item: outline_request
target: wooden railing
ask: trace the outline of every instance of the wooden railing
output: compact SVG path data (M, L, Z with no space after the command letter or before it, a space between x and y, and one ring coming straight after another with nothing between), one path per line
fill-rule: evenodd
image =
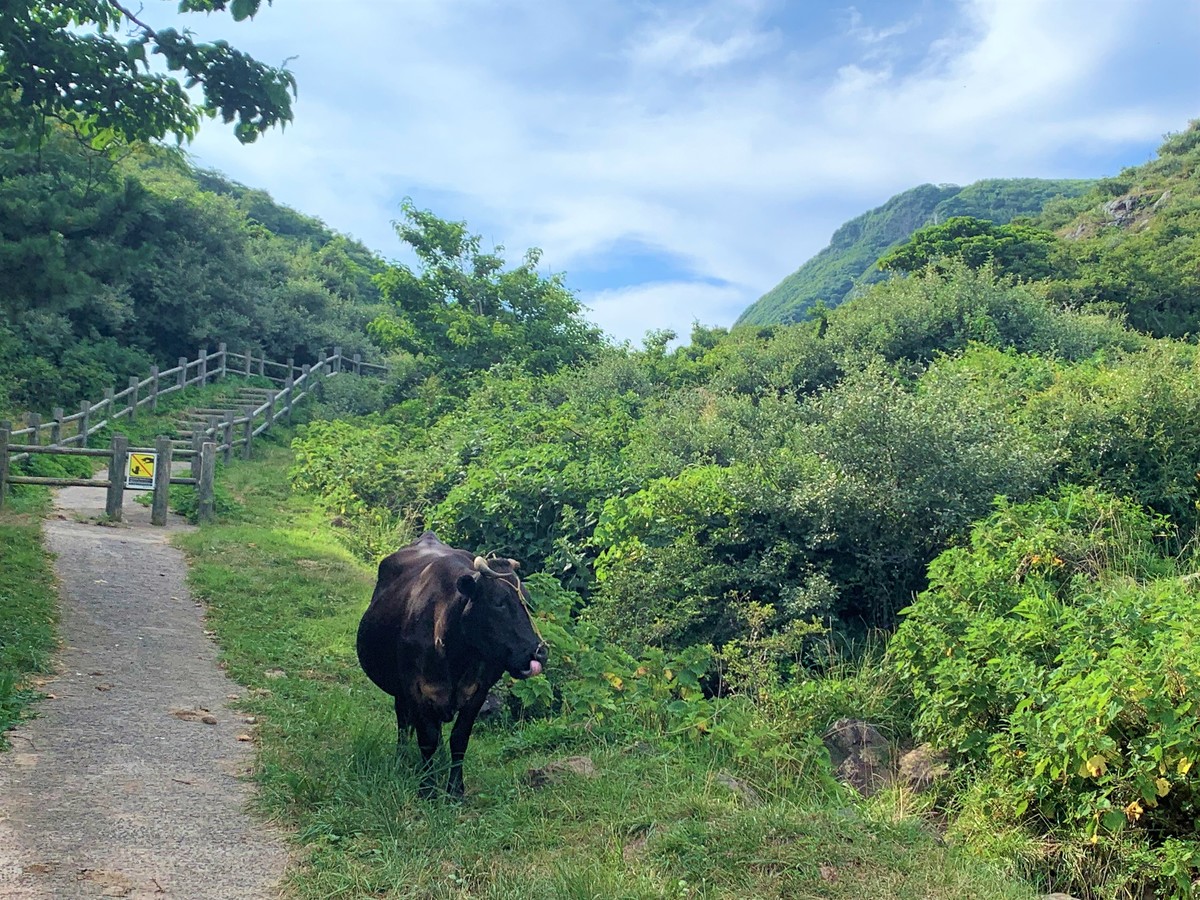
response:
M113 435L109 449L47 445L23 445L11 443L8 429L0 428L0 508L3 508L7 484L26 484L58 487L75 486L103 487L107 489L105 512L110 521L121 522L127 460L131 453L155 453L157 458L154 474L151 519L153 525L166 525L169 484L189 484L197 487L198 517L203 521L211 519L214 511L214 484L216 445L212 442L204 442L194 458L198 464L190 477L171 475L175 450L170 439L164 436L158 438L154 448L130 448L126 437L121 434ZM108 458L107 478L89 478L21 476L11 474L11 461L27 457L30 453Z
M223 342L213 354L201 347L195 360L179 357L176 367L162 371L153 365L148 378L131 377L124 391L105 390L105 398L96 403L81 402L79 412L69 415L57 407L47 423L36 413L26 415L27 426L15 430L9 421L0 421L0 510L4 505L8 484L36 484L52 486L105 486L108 490L106 513L113 521L120 521L125 484L124 473L129 453L157 452L151 523L161 525L166 523L167 484L196 484L201 521L212 518L215 459L219 452L228 463L235 447L241 446L243 458L250 458L253 439L271 428L279 417L290 422L294 406L319 388L326 379L344 373L362 375L387 371L387 367L362 361L358 353L348 360L337 346L330 352L323 351L315 366L270 361L248 349L243 353L230 353ZM157 410L159 398L186 387L221 380L229 375L261 376L280 386L279 391L268 390L265 400L256 407L245 406L240 417L230 410L212 410L205 427L193 430L190 441L174 441L167 435L157 437L155 448L129 448L126 436L115 433L108 449L88 448L90 436L123 418L134 422L141 406ZM58 478L12 475L12 464L37 453L109 458L108 479ZM172 476L171 465L176 458L191 459L191 476ZM41 442L45 431L50 442Z

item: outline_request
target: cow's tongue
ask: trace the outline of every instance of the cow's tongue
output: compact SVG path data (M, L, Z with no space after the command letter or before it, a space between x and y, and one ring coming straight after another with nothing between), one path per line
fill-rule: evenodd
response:
M530 665L526 673L529 676L535 676L541 673L542 669L542 665L538 660L534 659L530 661Z

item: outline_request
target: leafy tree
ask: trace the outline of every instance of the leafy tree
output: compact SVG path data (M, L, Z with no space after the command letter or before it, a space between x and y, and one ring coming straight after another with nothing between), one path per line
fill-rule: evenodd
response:
M395 225L400 238L414 250L420 263L419 274L401 263L378 277L379 288L391 309L371 323L369 333L385 349L435 359L442 374L454 384L471 372L478 372L504 361L515 362L535 373L545 373L587 357L601 345L600 332L583 319L581 305L556 274L545 278L536 271L541 252L530 249L519 267L505 270L500 247L493 254L482 251L479 236L468 233L466 223L446 221L405 201L403 208L405 219Z
M1061 274L1064 265L1069 261L1057 238L1052 234L1026 224L1014 223L999 225L989 221L965 216L955 216L939 224L927 226L914 233L908 241L883 256L878 262L880 269L909 273L914 272L945 258L958 258L973 269L989 264L999 276L1011 275L1024 280L1038 280Z
M267 351L272 358L311 362L320 348L335 346L375 359L380 355L365 336L366 323L378 314L379 293L372 279L385 265L362 245L332 233L316 220L283 209L275 216L262 196L254 201L264 218L296 225L279 235L251 217L239 192L204 190L180 151L142 143L118 159L86 149L60 126L36 149L21 149L16 132L0 130L0 318L20 357L13 365L14 378L3 392L15 408L42 410L73 403L83 395L95 400L118 377L145 370L152 361L171 366L179 355L193 356L198 346L222 340L238 351L246 347Z
M52 122L64 123L96 148L173 136L179 141L194 136L202 117L220 116L243 142L252 142L269 127L291 121L295 80L287 70L264 65L222 41L198 44L189 33L170 28L156 29L117 0L6 0L0 20L0 126L17 129L26 141L37 145L49 135ZM262 0L180 0L180 12L230 12L236 22L252 17L260 8ZM152 70L148 54L161 56L169 73L179 73L183 84L171 74ZM200 86L204 99L194 102L185 89ZM126 40L118 37L125 30L133 34Z

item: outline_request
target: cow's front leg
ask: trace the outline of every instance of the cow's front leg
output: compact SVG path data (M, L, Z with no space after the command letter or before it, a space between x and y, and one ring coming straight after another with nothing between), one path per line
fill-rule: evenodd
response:
M441 721L422 716L416 724L417 738L423 760L421 770L421 783L419 789L420 796L426 799L430 799L436 796L438 790L434 770L433 758L440 742L441 734Z
M488 688L481 685L465 703L452 730L450 739L451 765L447 787L448 795L459 800L464 796L463 761L474 723L488 693Z
M406 705L400 697L396 697L394 704L397 726L397 737L396 752L398 756L401 752L406 730L410 726Z

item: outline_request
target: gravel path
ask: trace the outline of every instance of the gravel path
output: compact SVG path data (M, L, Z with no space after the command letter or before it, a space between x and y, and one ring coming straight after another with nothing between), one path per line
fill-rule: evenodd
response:
M0 754L0 897L24 900L113 897L195 900L274 897L288 857L279 835L244 813L251 788L237 777L250 769L252 744L238 740L254 730L244 717L225 705L242 691L217 668L215 647L205 635L201 608L186 591L184 556L166 543L171 532L188 527L174 516L166 529L149 526L149 511L127 493L122 526L105 527L94 524L103 512L104 489L68 488L56 493L56 515L43 525L48 547L55 553L62 604L60 674L42 688L53 697L38 705L38 717L11 732L13 750Z

